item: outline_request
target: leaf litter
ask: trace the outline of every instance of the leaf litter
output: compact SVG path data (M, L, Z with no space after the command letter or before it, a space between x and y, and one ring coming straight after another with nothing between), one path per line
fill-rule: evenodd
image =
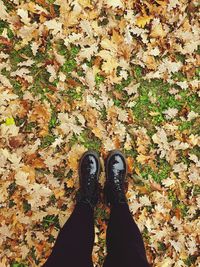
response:
M200 92L199 88L200 50L198 1L167 1L79 0L36 0L32 1L0 0L0 178L0 266L42 266L50 253L59 231L73 210L78 183L78 161L83 153L90 148L100 151L101 163L111 149L121 149L127 157L129 184L127 194L131 211L143 235L150 265L158 267L183 266L199 266L198 247L199 240L200 176ZM96 221L95 230L96 235L93 256L95 266L101 266L106 252L105 241L106 226L109 218L109 210L103 204L99 204L95 212ZM100 180L102 187L105 177L103 170Z

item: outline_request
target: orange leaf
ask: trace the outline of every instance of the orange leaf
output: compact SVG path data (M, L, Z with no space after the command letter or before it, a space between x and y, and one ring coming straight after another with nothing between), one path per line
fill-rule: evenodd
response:
M46 166L43 159L39 158L37 158L33 160L32 163L32 167L37 168L45 168Z
M128 173L132 173L134 168L133 163L134 163L134 159L130 157L127 158L128 169Z
M73 178L69 178L71 179L67 179L66 182L68 188L73 188L74 186L75 181L74 180Z

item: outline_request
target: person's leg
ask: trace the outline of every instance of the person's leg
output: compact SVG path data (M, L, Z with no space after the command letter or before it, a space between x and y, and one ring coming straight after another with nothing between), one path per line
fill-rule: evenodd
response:
M106 176L106 182L104 188L104 195L106 202L111 208L110 220L107 231L107 256L105 260L104 267L145 267L149 266L147 261L146 256L143 240L139 230L133 219L131 214L127 203L126 192L126 186L125 179L127 171L127 163L124 154L117 150L112 150L109 154L106 160L105 170Z
M65 224L61 230L59 234L54 247L52 253L47 261L44 265L44 267L93 267L92 260L92 252L94 240L94 211L92 207L88 204L84 203L77 203L77 204L71 216Z
M107 241L106 239L107 247L107 255L104 263L104 267L145 267L149 266L146 256L145 248L141 234L136 224L133 219L131 214L129 210L128 204L122 203L124 204L118 203L119 204L114 204L111 208L110 218L107 230Z
M94 240L94 208L98 201L99 196L98 191L98 182L100 171L100 162L98 154L94 151L91 150L84 153L80 159L78 168L80 188L76 196L76 206L74 211L69 219L66 223L63 228L59 234L54 248L49 258L43 267L92 267L92 252Z

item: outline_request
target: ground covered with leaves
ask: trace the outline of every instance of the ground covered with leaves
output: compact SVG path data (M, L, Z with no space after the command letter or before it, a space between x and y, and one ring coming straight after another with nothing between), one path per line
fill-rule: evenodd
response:
M102 187L105 179L103 161L110 149L121 149L127 157L129 186L127 194L131 211L143 235L149 261L154 266L163 267L178 266L199 266L197 245L199 241L200 224L198 219L200 204L200 92L199 88L200 54L198 1L174 0L93 0L0 0L0 180L0 267L13 267L42 266L49 254L59 231L73 210L78 183L77 163L82 153L89 149L99 150L103 170L100 180ZM96 234L93 258L96 267L101 267L106 252L105 243L106 227L109 217L109 209L100 203L95 212L95 228Z

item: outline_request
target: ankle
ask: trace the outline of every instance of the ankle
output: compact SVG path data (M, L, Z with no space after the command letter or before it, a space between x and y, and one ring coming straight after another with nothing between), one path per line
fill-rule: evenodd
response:
M95 194L91 196L92 195L88 195L83 192L79 189L76 195L76 203L79 204L77 203L82 203L88 205L92 208L93 208L97 205L98 201L98 196L99 195Z
M126 204L127 202L127 200L125 190L122 190L118 191L108 183L107 183L104 188L104 198L105 202L107 205L111 205Z

